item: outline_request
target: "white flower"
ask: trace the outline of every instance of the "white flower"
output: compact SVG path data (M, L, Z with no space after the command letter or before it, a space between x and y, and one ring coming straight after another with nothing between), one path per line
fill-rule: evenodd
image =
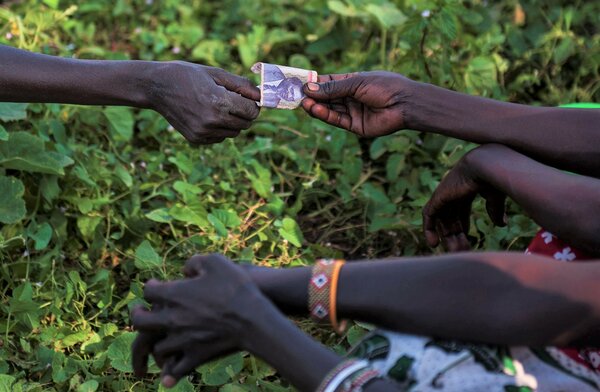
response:
M422 11L421 16L424 18L429 18L431 14L431 11L427 9L427 10Z
M541 236L544 240L545 245L546 244L548 244L553 241L552 240L554 236L553 234L547 231L543 231L545 232L541 233Z
M572 251L570 247L566 247L560 252L556 252L553 257L557 260L562 261L571 261L575 259L576 257L574 253Z
M6 33L5 37L7 40L11 40L13 37L13 35L9 32L7 33Z
M173 46L172 53L177 54L179 54L181 50L182 49L178 46L175 46L174 48Z

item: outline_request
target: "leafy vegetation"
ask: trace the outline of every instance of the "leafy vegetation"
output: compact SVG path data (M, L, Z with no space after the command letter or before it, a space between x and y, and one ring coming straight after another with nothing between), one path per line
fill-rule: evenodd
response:
M408 130L370 142L312 120L299 111L264 110L254 127L238 138L211 147L191 148L157 113L126 108L4 103L0 105L0 391L69 390L162 390L155 376L140 381L131 375L129 348L134 334L128 330L129 307L140 302L142 284L148 277L177 278L183 261L194 253L221 252L237 260L278 267L311 263L316 257L335 256L359 258L430 253L422 241L420 210L446 170L473 146L464 142ZM0 8L0 43L50 54L103 59L192 60L249 76L248 66L258 60L314 69L321 73L385 69L454 89L504 100L549 105L578 101L598 101L600 88L600 3L592 1L444 0L282 0L190 0L122 0L112 1L29 0L12 1ZM177 390L257 391L279 391L291 389L267 365L242 352L198 368L197 374L178 385ZM477 202L471 234L479 249L521 249L537 228L513 206L508 228L493 228ZM356 326L342 339L300 323L339 350L359 337L361 329Z

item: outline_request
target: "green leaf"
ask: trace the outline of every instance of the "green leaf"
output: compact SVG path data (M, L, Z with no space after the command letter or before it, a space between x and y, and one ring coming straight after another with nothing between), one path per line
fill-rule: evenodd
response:
M407 18L393 3L385 2L379 5L374 4L370 4L365 7L365 10L376 18L382 28L386 30L392 27L398 26L404 23Z
M465 82L467 86L474 91L482 91L488 89L490 89L496 85L497 81L497 71L495 63L491 58L485 57L475 57L470 62L465 73Z
M216 386L224 384L230 380L231 378L230 374L234 375L239 373L243 367L243 357L241 353L237 353L208 363L199 367L198 370L201 374L202 381L207 385L212 386Z
M161 384L159 385L158 392L194 392L197 390L196 389L187 378L183 378L172 388L167 388L165 387Z
M4 103L0 102L0 120L5 122L25 119L27 116L26 110L29 104L25 103Z
M115 174L127 188L131 188L133 184L133 179L132 177L125 167L121 165L117 165L115 169Z
M166 208L160 208L152 211L144 215L148 218L153 221L161 223L168 223L172 221L173 219Z
M0 374L0 392L13 392L13 384L16 382L16 378L10 375L6 374Z
M22 197L24 194L24 185L20 180L13 177L0 176L0 189L2 190L0 193L0 222L7 224L15 223L23 219L26 214L26 209L25 202Z
M43 0L43 3L47 5L48 6L53 9L57 9L59 4L59 0Z
M77 386L76 392L94 392L98 390L99 386L99 385L98 381L94 380L89 380Z
M337 0L331 0L327 2L327 4L329 9L335 13L339 14L343 16L352 17L358 16L359 12L357 8L353 5L348 5L341 1Z
M228 234L227 228L237 228L242 223L236 212L229 210L217 209L213 209L211 213L207 215L209 222L213 225L219 234L224 237Z
M127 141L131 139L133 135L134 120L131 108L116 106L112 106L104 109L104 113L114 133L116 139Z
M189 224L193 224L201 228L205 228L209 227L209 222L207 219L207 212L200 206L190 206L177 204L169 209L168 214L174 219Z
M238 34L237 37L239 44L238 49L243 65L247 68L251 67L254 63L258 61L261 46L267 40L265 40L267 28L264 25L256 24L252 26L252 30L248 35Z
M45 222L39 226L34 234L31 235L31 237L35 242L34 249L39 251L46 248L50 241L52 237L53 231L51 225Z
M138 333L129 332L125 332L115 339L108 348L107 353L111 366L119 371L128 373L132 372L132 367L131 350L132 344Z
M148 240L144 240L137 248L135 252L135 265L138 269L145 270L150 270L160 268L162 267L162 259L154 249Z
M225 237L228 235L228 231L223 222L221 221L216 217L212 214L208 214L207 218L208 218L209 223L210 222L217 232L221 237Z
M299 226L295 220L287 217L282 220L282 226L279 230L280 235L291 243L297 247L301 247L304 240L303 234Z
M81 216L77 218L77 226L81 233L82 237L88 241L92 239L97 226L99 225L103 218L98 216Z
M9 135L5 128L1 125L0 126L0 141L7 141L9 137Z
M64 174L64 167L73 164L73 160L66 156L55 152L45 151L44 143L40 138L25 132L12 132L7 141L0 142L0 166L11 169L33 172L62 175Z

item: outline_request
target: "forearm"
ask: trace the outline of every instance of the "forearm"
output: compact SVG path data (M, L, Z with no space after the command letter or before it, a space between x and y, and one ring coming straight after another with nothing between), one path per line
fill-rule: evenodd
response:
M424 83L417 83L410 99L412 107L407 112L407 126L412 129L433 132L477 143L498 143L506 145L552 166L585 174L600 177L600 110L536 107L502 102L455 92Z
M244 349L263 359L277 370L283 376L301 391L314 391L330 371L344 359L316 341L297 327L271 305L261 307L257 313L254 309L249 317L250 322L244 332Z
M478 155L474 160L467 156L467 165L472 165L478 177L507 195L523 208L534 221L560 238L581 249L594 254L600 254L600 189L600 179L570 174L544 165L506 147L498 145L488 145L474 151Z
M387 328L408 333L491 343L516 345L565 344L585 336L599 325L599 306L595 305L598 293L594 282L600 277L593 263L570 265L535 256L506 253L472 253L437 257L402 259L373 262L350 262L342 268L339 282L337 307L340 317L365 321ZM298 293L307 291L308 281L304 274L290 272L296 276L296 281L286 281L287 287L280 286L277 279L266 281L264 291L278 303L285 303L288 308L306 308L306 295L301 299ZM277 277L285 279L286 270L282 270Z
M146 96L148 74L158 63L139 61L109 61L79 60L38 54L0 45L0 101L9 102L33 102L101 105L125 105L139 107L149 107Z

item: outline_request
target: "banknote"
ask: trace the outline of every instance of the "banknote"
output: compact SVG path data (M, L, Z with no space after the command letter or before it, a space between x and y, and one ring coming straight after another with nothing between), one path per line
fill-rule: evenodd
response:
M308 82L317 82L317 72L315 71L260 62L253 65L251 69L254 73L261 75L261 82L259 87L261 92L261 99L259 105L264 107L286 109L294 109L298 107L305 96L302 89L304 84Z

